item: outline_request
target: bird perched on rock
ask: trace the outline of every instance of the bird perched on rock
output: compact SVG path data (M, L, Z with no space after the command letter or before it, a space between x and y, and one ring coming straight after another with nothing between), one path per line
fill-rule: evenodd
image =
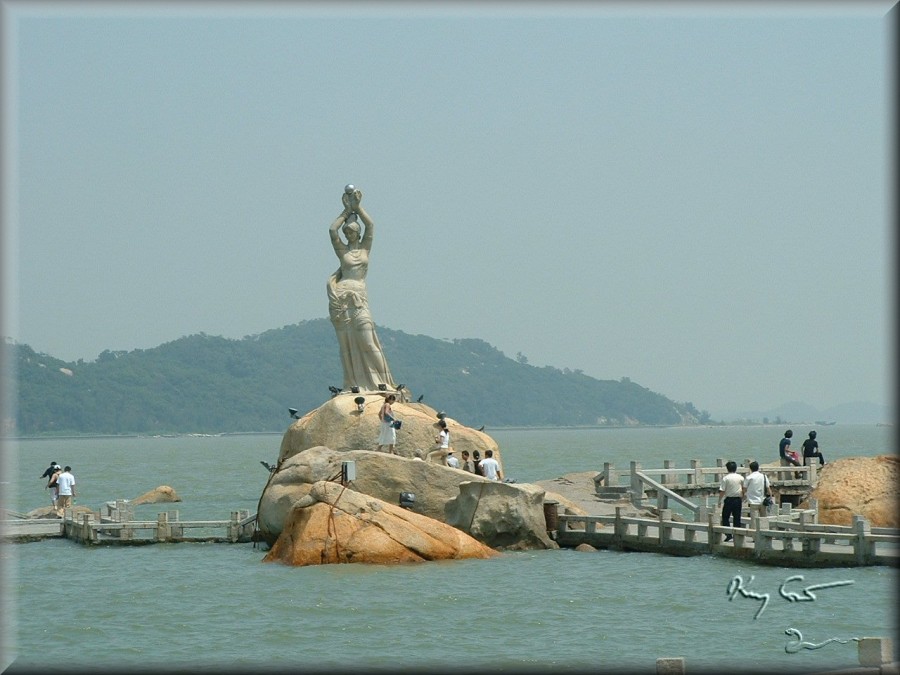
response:
M424 393L417 398L417 402L421 403L422 402L424 398Z
M261 460L260 459L260 463L270 472L272 472L276 471L277 467L271 465L265 461Z
M332 396L333 397L337 396L341 391L342 390L338 388L332 385L333 386L329 386L329 391L331 392Z

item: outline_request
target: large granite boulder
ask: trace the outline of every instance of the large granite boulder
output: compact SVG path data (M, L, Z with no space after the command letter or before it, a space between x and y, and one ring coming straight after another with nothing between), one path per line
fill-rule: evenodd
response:
M472 481L459 484L459 496L448 504L448 523L468 533L475 538L496 548L507 550L524 550L558 548L547 532L543 507L545 491L536 485L526 484L511 484L492 481Z
M341 393L305 415L292 424L283 437L279 455L279 463L309 448L323 446L342 452L354 450L376 450L380 427L378 413L384 401L383 397L376 393L357 394ZM403 423L398 431L395 452L402 457L424 457L434 446L437 433L438 411L423 403L409 402L397 402L392 405L395 418ZM445 416L454 450L458 458L464 449L472 453L477 449L483 458L486 450L491 449L502 468L502 460L497 443L485 433L462 425L449 416ZM362 413L354 401L358 396L364 399Z
M381 564L453 559L488 558L497 554L493 550L452 526L360 493L333 482L319 481L311 485L305 497L298 501L287 518L283 531L263 560L278 561L293 565L303 565L356 562Z
M411 511L457 527L483 543L496 548L514 549L557 548L556 543L547 535L543 509L543 489L525 484L509 484L492 481L465 471L423 461L367 450L336 451L320 445L292 455L280 462L277 470L271 474L260 500L258 510L259 534L271 545L284 530L294 507L309 494L313 484L322 481L340 481L343 461L354 461L355 477L347 487L390 504L399 504L401 493L408 492L416 495Z
M881 455L873 457L855 457L838 459L829 462L819 470L817 485L808 497L818 501L818 521L824 524L851 525L853 515L862 515L875 527L900 527L900 517L898 513L898 487L900 483L900 458L892 455ZM804 502L799 507L808 509L808 502Z

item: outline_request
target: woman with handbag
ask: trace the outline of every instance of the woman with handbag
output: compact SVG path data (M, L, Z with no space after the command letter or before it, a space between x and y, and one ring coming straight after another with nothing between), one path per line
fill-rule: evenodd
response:
M380 421L380 431L377 451L382 451L382 448L387 447L388 454L396 454L394 451L396 440L396 427L391 404L397 400L394 394L388 394L378 413Z

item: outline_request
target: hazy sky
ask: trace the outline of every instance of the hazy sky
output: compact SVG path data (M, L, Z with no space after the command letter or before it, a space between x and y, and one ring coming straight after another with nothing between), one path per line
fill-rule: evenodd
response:
M149 348L198 332L237 338L328 315L324 283L338 264L327 235L346 183L356 184L377 227L368 281L372 313L377 325L436 338L482 338L513 358L521 351L532 365L577 369L601 379L625 378L700 409L764 409L793 400L822 408L859 399L890 405L893 372L892 95L890 3L716 4L419 4L53 4L4 2L4 334L63 360L94 360L101 351Z

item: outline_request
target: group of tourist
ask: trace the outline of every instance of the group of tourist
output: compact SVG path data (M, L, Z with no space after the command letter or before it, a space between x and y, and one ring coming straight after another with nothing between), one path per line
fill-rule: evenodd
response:
M482 460L479 450L474 450L471 457L467 450L462 450L461 459L457 458L451 442L449 429L445 419L441 417L436 424L438 432L435 438L435 447L426 454L425 459L427 461L462 470L496 481L503 481L503 475L499 463L493 456L493 451L489 449L485 451L485 456ZM379 436L377 442L377 451L395 454L397 424L393 412L392 404L396 402L396 395L388 394L378 413L379 421Z
M801 459L797 452L791 448L791 443L793 434L792 430L788 429L781 440L779 446L779 455L782 466L801 466ZM807 438L802 445L802 465L807 465L811 463L813 458L818 458L820 466L826 463L822 454L819 450L818 440L816 440L817 432L811 429Z
M721 522L723 526L743 527L741 515L743 501L747 501L751 516L759 517L764 516L771 501L772 493L767 477L759 471L759 464L755 460L749 463L750 472L745 478L737 473L737 464L733 461L727 461L726 466L727 472L720 481L718 505L721 509ZM780 466L801 466L800 456L791 449L793 430L787 429L779 444ZM803 458L802 465L810 464L817 457L821 466L826 464L818 444L816 431L812 430L802 445ZM733 537L729 534L725 536L725 541L731 541Z
M48 478L45 488L50 490L51 501L56 517L62 517L66 508L72 508L76 494L75 487L75 479L70 466L61 467L57 462L52 461L40 478Z

